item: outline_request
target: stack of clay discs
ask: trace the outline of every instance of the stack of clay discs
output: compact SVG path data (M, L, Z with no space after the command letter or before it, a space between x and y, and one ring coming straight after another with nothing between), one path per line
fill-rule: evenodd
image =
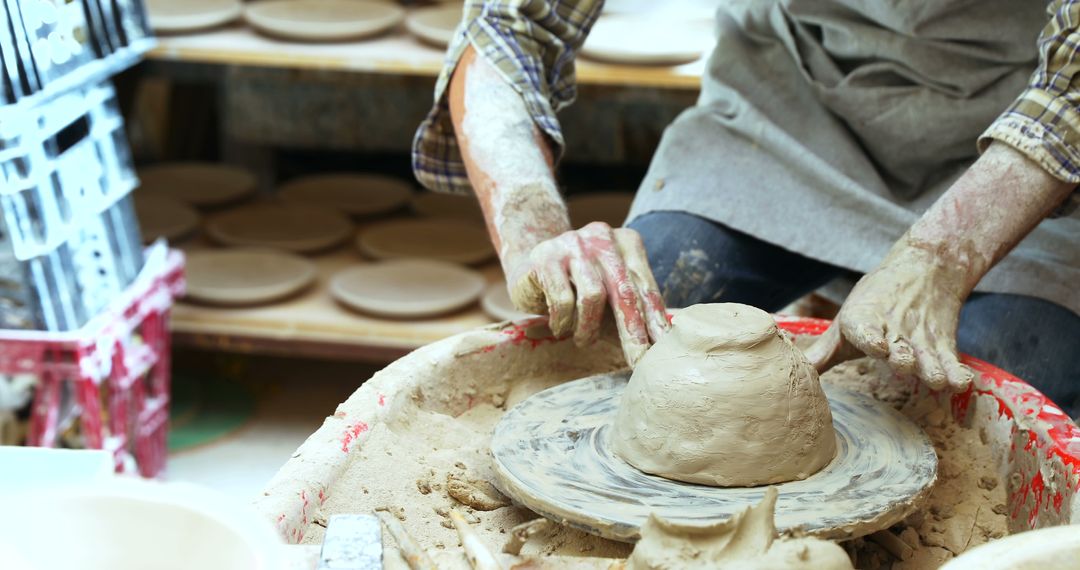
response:
M715 43L712 32L712 22L708 19L686 19L658 18L639 15L610 14L601 16L594 25L581 50L582 56L601 62L636 65L677 65L693 62L701 58Z
M410 184L403 180L386 176L349 173L331 173L302 177L285 183L279 186L278 193L281 199L289 203L316 206L336 210L349 216L364 217L393 212L403 207L409 202L412 192Z
M427 7L414 10L409 14L405 21L406 29L415 36L425 42L440 48L446 48L453 39L455 31L463 16L462 6L457 4L449 4L447 5Z
M306 288L314 282L317 270L312 262L302 257L282 251L238 248L234 249L196 251L188 253L186 261L187 285L187 298L204 303L235 306L272 302L292 295Z
M419 259L401 259L354 266L335 274L329 285L332 296L341 303L360 312L381 316L400 318L414 318L435 316L453 311L474 303L485 289L484 277L475 271L447 262Z
M411 201L411 210L419 216L430 218L444 218L459 219L484 224L483 213L478 202L475 197L431 192L422 192L414 195Z
M246 4L244 11L245 20L259 32L282 39L310 42L329 42L359 39L379 34L395 27L402 22L406 11L392 3L356 0L260 0Z
M356 243L361 252L370 258L382 260L393 259L431 259L463 264L479 264L494 257L494 250L483 226L462 220L446 219L420 219L383 222L372 226L362 232Z
M148 11L151 25L157 33L173 34L199 31L224 25L237 20L242 14L242 4L240 0L147 0L146 4Z
M526 313L518 310L514 305L508 292L506 283L501 280L490 285L481 299L481 307L489 317L497 321L515 321L528 318L536 317L537 315Z
M176 199L166 195L145 194L136 194L134 198L136 214L144 243L149 243L161 238L173 242L180 241L192 235L197 231L199 223L199 216L195 209Z
M301 253L309 253L325 250L340 244L349 238L353 231L353 225L346 217L334 211L317 207L294 204L281 204L263 203L243 207L220 214L210 219L206 227L207 234L216 241L224 245L269 248Z
M200 209L214 209L241 201L253 195L256 190L256 179L251 173L243 169L223 164L196 162L180 162L159 164L139 170L140 185L136 193L142 195L166 196Z

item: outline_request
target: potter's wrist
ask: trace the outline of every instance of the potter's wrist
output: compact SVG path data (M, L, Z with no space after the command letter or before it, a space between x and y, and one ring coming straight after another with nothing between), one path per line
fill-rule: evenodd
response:
M915 228L900 240L889 255L895 262L924 268L928 275L932 275L939 284L946 286L962 297L966 297L990 268L991 263L975 253L975 248L969 243L959 237L952 241L929 240L919 236Z

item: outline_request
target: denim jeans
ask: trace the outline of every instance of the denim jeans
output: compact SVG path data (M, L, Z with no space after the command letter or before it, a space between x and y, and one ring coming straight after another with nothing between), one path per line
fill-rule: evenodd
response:
M662 211L645 214L628 225L641 234L653 272L669 307L683 307L697 303L738 302L774 312L839 276L850 274L848 270L813 260L700 217L683 212ZM1027 381L1048 396L1074 418L1080 414L1080 317L1063 307L1037 298L1012 294L974 293L962 308L957 340L960 351L989 362Z

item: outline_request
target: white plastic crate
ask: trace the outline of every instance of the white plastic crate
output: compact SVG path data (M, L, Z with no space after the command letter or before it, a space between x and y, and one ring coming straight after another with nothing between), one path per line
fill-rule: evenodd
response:
M67 240L76 227L97 217L136 187L137 181L124 131L124 124L116 103L114 90L109 83L101 83L73 91L23 114L17 120L0 122L0 205L9 234L10 246L16 259L23 261L51 252Z

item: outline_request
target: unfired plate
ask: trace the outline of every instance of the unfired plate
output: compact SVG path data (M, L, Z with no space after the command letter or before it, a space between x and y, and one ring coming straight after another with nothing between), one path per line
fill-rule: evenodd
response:
M149 14L151 25L155 31L162 33L179 33L203 30L223 25L238 19L242 13L242 3L238 0L147 0L146 5Z
M224 250L189 251L186 258L187 297L198 301L222 305L248 305L266 303L286 297L310 285L315 279L316 269L313 263L296 255L278 251L239 249Z
M352 40L375 35L397 26L405 18L405 10L391 3L357 0L264 0L248 4L244 10L244 18L252 27L266 34L286 39L318 42Z
M334 298L345 305L360 311L382 316L409 318L439 315L461 308L475 302L485 288L485 279L478 272L450 263L426 260L394 260L350 267L334 275L329 284L329 289Z
M444 5L417 9L410 12L405 21L406 29L420 39L430 44L443 48L447 47L452 40L457 27L463 17L463 10L461 5Z
M166 195L196 207L214 207L236 202L253 194L256 189L256 179L251 173L243 169L223 164L195 162L177 162L160 164L140 169L138 173L141 183L137 192L144 194Z
M199 215L195 210L183 202L167 196L150 194L135 194L135 208L141 234L146 243L162 238L172 241L177 241L188 236L197 230L199 222Z
M422 219L418 220L396 220L375 225L362 232L357 241L358 247L365 255L375 259L398 259L405 258L438 260L456 263L474 264L486 261L494 255L494 251L483 225L459 220Z
M298 252L311 252L326 249L339 244L348 239L354 230L352 224L345 216L333 211L316 207L291 204L257 204L222 213L212 218L206 226L206 234L223 245L261 247Z
M416 214L424 217L458 219L483 223L484 219L482 211L476 198L471 196L464 196L432 192L422 192L414 195L411 204L411 208Z
M613 63L649 65L675 65L693 62L701 58L714 44L711 21L697 19L684 21L674 20L658 20L652 18L626 15L604 15L598 19L582 47L581 54L589 59Z
M625 221L629 213L634 197L634 193L608 192L597 192L568 198L567 205L572 225L576 229L595 221L602 221L613 227L620 227Z
M486 314L497 321L514 321L522 319L535 317L537 316L517 310L513 304L504 282L500 281L489 286L481 299L481 306Z
M714 487L671 480L641 472L616 455L610 447L610 430L630 373L623 371L565 383L533 395L507 412L494 429L491 442L497 486L517 503L556 521L605 538L631 542L638 538L641 527L652 513L679 525L705 525L721 522L762 499L765 487ZM850 390L825 384L837 437L837 454L831 463L806 479L774 485L779 491L775 521L780 532L797 530L822 538L849 539L887 528L916 510L936 479L938 457L928 436L912 421L882 402Z
M363 216L385 213L401 208L408 202L411 194L411 185L403 180L386 176L344 173L333 173L305 177L286 182L279 187L279 196L289 202L329 208L351 215Z

